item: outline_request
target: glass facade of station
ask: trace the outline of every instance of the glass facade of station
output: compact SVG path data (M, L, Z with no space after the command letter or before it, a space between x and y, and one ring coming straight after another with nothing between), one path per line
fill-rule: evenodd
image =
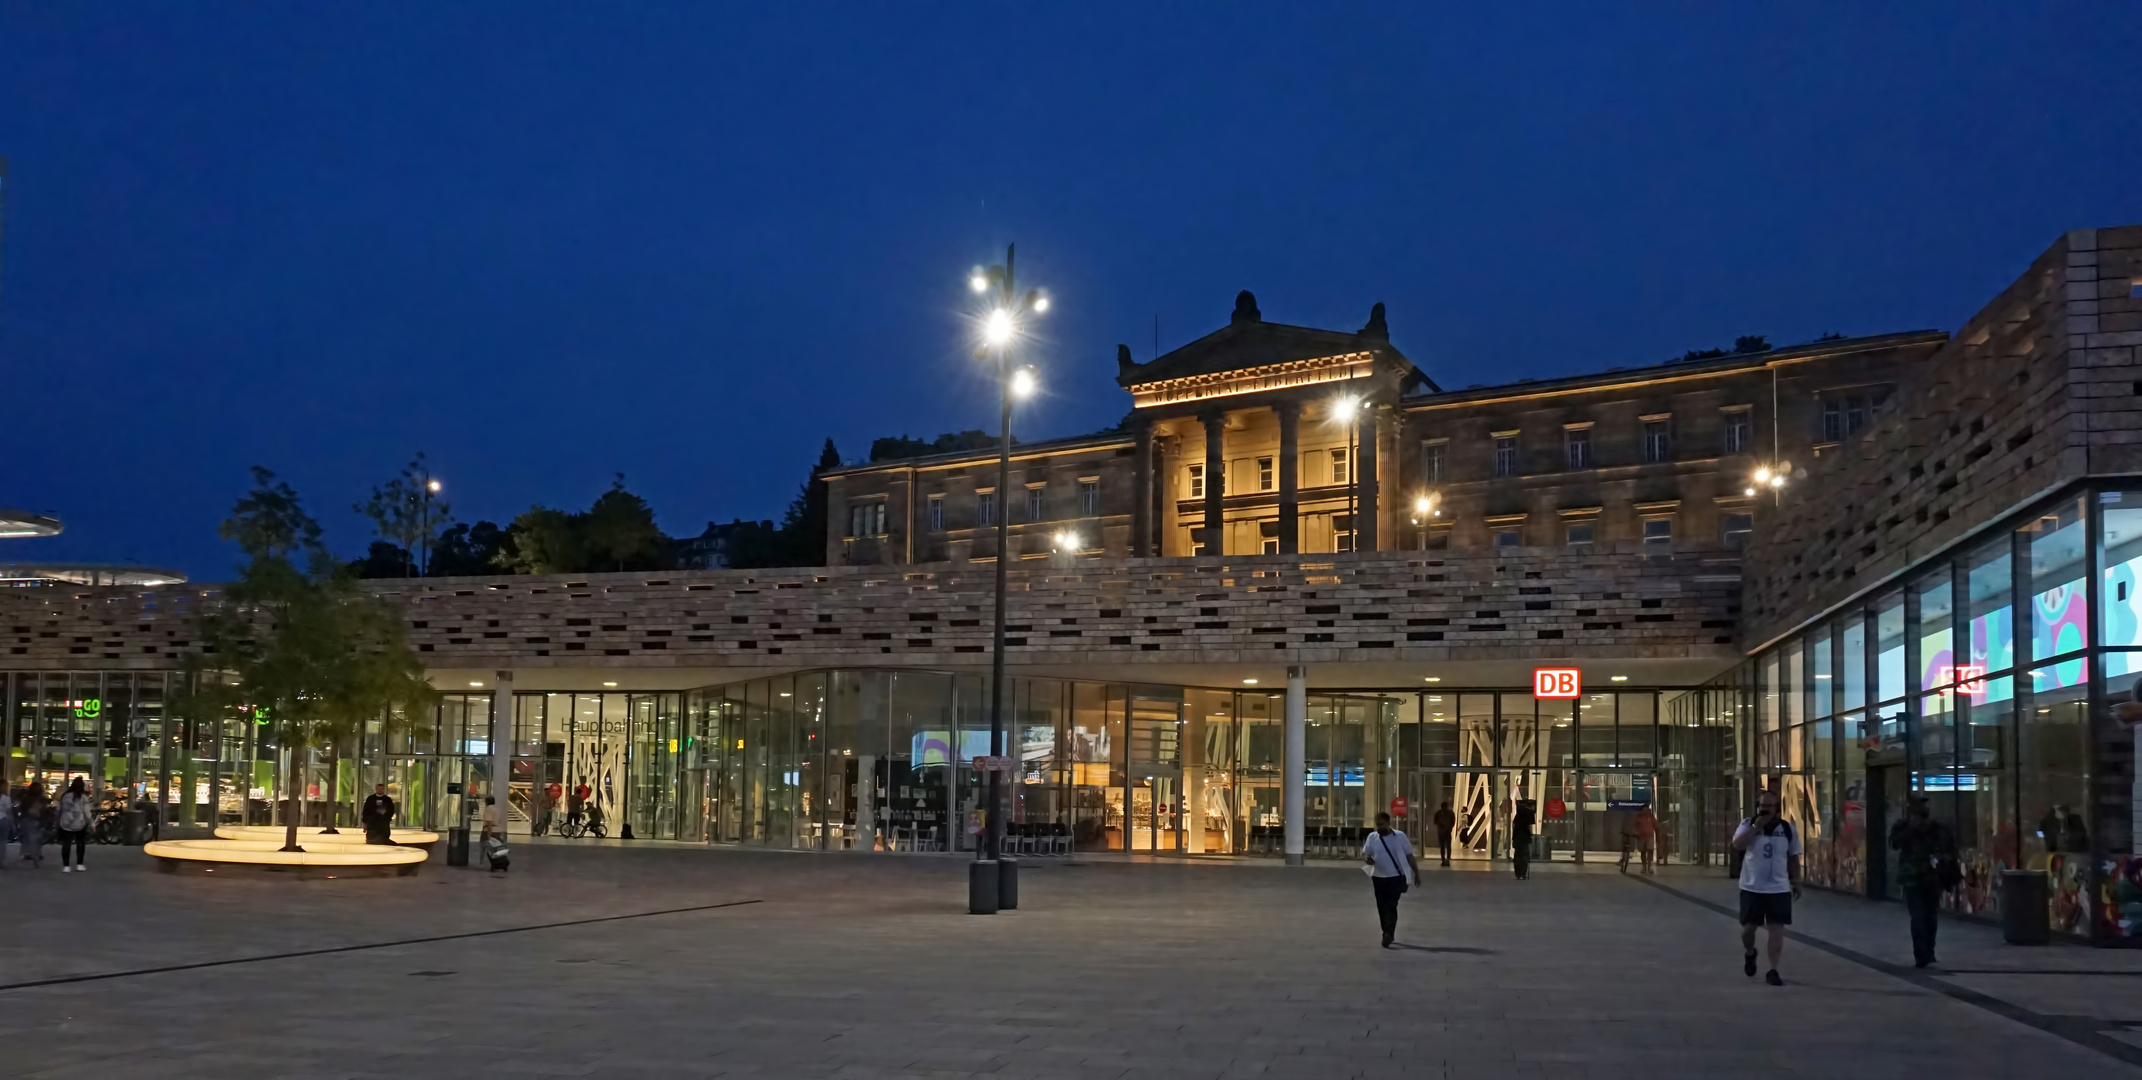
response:
M1759 655L1709 692L1753 717L1746 729L1749 775L1775 787L1806 838L1809 881L1842 890L1895 898L1899 886L1886 836L1912 794L1923 795L1957 837L1965 869L1964 885L1944 900L1954 911L1991 915L1998 912L1997 871L2012 867L2049 872L2051 924L2057 932L2106 940L2142 937L2142 864L2133 850L2142 797L2135 785L2135 688L2142 660L2142 490L2100 486L2054 499L1916 568L1899 581Z
M683 692L516 693L509 801L515 831L561 824L583 789L614 835L804 849L970 851L984 784L971 760L990 752L986 677L916 670L809 671ZM1432 814L1446 800L1458 817L1457 857L1508 858L1516 800L1533 799L1540 821L1536 858L1618 853L1623 818L1644 802L1659 810L1662 854L1677 861L1717 861L1738 805L1732 715L1695 690L1614 689L1571 701L1535 700L1528 691L1465 688L1309 694L1306 708L1305 818L1310 855L1347 856L1377 812L1405 799L1404 827L1432 851ZM1007 754L1017 759L1010 824L1031 850L1274 855L1282 854L1283 693L1017 677L1007 684ZM170 825L280 824L291 811L283 780L292 764L266 728L239 720L189 725L165 714L174 673L9 673L10 781L88 773L108 785L133 784ZM439 828L467 819L490 789L490 693L449 693L428 723L385 737L375 728L352 758L304 754L300 820L349 822L373 783L387 783L408 824Z

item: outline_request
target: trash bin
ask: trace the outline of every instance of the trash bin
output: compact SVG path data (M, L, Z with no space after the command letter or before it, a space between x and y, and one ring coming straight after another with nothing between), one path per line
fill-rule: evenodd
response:
M1998 876L2000 906L2004 940L2011 945L2046 945L2049 941L2049 878L2043 870L2001 870Z
M470 838L470 830L465 827L450 827L448 830L446 860L447 866L464 867L469 864Z
M130 845L141 845L147 842L147 813L139 808L125 811L124 820L124 830L125 842Z
M975 860L969 864L969 914L997 914L1000 906L1000 875L998 863L993 860Z
M1018 860L1000 856L998 861L999 869L999 911L1015 910L1019 907L1018 871L1019 865Z

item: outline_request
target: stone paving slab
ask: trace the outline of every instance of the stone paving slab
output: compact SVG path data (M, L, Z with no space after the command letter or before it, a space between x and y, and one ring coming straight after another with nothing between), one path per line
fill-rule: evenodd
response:
M36 1076L394 1076L1234 1078L1429 1077L1893 1076L2142 1075L2142 1070L2067 1038L1816 948L1794 948L1784 989L1742 977L1731 921L1687 899L1611 873L1552 868L1523 883L1499 873L1438 872L1403 904L1402 949L1380 950L1366 881L1350 870L1148 864L1027 864L1020 912L967 917L961 860L563 845L521 847L510 876L431 865L417 879L299 880L276 874L154 874L136 851L95 849L90 875L0 872L0 1001L0 1074ZM601 918L743 900L756 904L31 987L30 981ZM1810 900L1804 926L1852 925L1851 900ZM1695 897L1719 883L1689 872L1663 880Z

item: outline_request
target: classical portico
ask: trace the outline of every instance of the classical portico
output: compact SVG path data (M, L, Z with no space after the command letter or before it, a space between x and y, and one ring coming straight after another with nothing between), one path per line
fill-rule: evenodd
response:
M1137 477L1131 553L1135 556L1294 554L1379 549L1391 538L1386 480L1396 472L1383 449L1397 439L1395 404L1407 387L1427 379L1390 342L1382 303L1374 306L1367 325L1351 333L1263 322L1253 294L1243 291L1228 326L1143 365L1131 362L1128 347L1119 347L1119 384L1133 395Z

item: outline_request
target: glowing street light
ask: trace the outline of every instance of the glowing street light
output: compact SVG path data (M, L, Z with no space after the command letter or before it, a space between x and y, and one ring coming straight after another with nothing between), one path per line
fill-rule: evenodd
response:
M1026 319L1049 311L1049 299L1037 290L1021 297L1014 286L1014 247L1009 245L1003 265L974 268L968 285L990 305L980 327L984 349L976 354L983 359L993 349L1000 387L1000 438L997 491L1009 492L1012 401L1029 397L1038 389L1038 378L1031 366L1012 367L1010 352ZM1010 872L1000 858L1005 816L1004 770L993 768L987 770L985 827L970 873L970 913L994 913L1004 873ZM996 515L994 630L990 710L990 757L1001 760L1006 750L1003 694L1006 681L1006 603L1009 554L1008 506ZM1077 535L1067 531L1056 536L1059 551L1076 554Z
M1057 551L1068 554L1076 554L1080 549L1080 538L1076 532L1071 530L1065 530L1058 533L1055 538Z

